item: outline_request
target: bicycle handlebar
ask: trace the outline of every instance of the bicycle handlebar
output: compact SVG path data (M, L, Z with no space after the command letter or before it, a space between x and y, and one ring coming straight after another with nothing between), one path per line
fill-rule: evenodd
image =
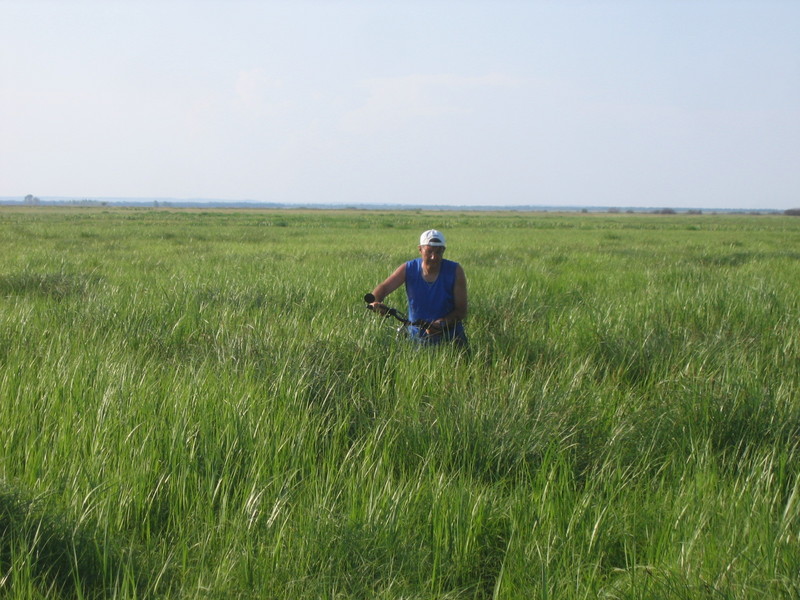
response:
M431 322L423 320L411 321L396 309L394 308L386 307L387 311L383 315L384 317L391 316L402 323L405 326L413 326L422 329L428 329L432 326ZM364 295L364 300L366 304L366 308L373 311L376 309L370 305L377 300L371 292Z

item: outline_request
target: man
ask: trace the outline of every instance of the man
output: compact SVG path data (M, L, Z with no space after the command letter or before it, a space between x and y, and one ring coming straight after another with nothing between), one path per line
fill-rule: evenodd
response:
M408 317L411 322L424 321L430 324L425 330L414 326L409 327L412 337L422 342L434 344L446 340L462 345L468 344L462 321L466 318L468 308L466 275L460 264L443 258L446 246L444 234L434 229L423 232L420 237L418 249L420 257L403 263L384 281L372 291L375 301L369 306L384 315L388 309L382 301L404 283L408 299Z

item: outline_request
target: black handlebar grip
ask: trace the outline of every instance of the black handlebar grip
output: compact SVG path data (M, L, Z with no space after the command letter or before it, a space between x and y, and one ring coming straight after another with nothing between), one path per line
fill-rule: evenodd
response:
M375 302L375 297L372 293L369 293L365 294L364 299L365 303L370 304L374 302Z

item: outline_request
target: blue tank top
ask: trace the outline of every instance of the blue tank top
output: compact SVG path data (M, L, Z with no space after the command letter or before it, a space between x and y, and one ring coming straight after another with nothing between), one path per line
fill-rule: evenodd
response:
M406 262L405 284L408 301L408 316L411 321L423 320L432 321L443 317L455 309L454 290L458 263L443 258L437 280L431 283L425 281L422 275L422 258L417 258ZM452 329L444 336L451 339L464 337L463 323L459 323ZM415 328L411 328L412 335L421 336L422 332Z
M417 258L406 262L405 284L408 300L408 309L409 319L413 321L420 320L432 321L446 315L454 309L454 291L457 263L446 259L442 260L439 275L433 283L426 282L422 275L422 258Z

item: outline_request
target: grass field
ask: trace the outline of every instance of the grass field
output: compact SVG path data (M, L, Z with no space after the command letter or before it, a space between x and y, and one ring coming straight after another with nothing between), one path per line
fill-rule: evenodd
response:
M594 599L797 598L800 594L800 219L782 216L375 212L361 211L188 211L157 209L1 209L0 219L0 598L61 598ZM419 232L433 226L448 235L447 257L463 263L469 282L471 355L448 348L420 351L395 338L393 328L364 309L361 297L414 252ZM389 300L404 309L400 291Z

